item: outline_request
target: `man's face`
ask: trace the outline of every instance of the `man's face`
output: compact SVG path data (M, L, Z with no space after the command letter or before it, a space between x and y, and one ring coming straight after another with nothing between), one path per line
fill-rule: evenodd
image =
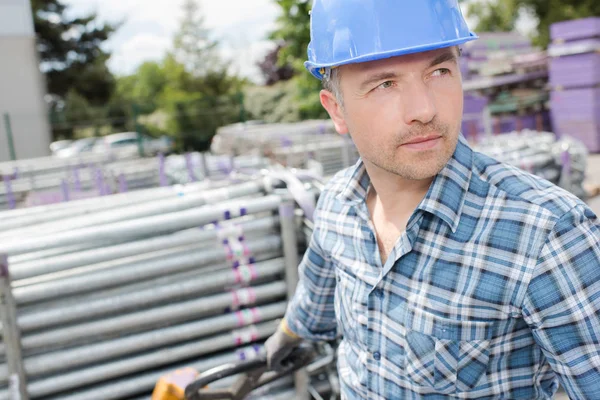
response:
M419 180L431 178L441 171L453 154L457 144L463 109L463 97L461 76L457 61L458 53L456 47L374 61L341 66L339 70L343 107L339 105L334 96L325 90L321 94L321 101L332 117L339 133L350 133L363 160L374 167L406 179Z

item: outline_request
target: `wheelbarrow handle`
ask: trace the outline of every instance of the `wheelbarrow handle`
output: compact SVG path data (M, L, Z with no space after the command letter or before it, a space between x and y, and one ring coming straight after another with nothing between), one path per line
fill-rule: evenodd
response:
M284 376L294 372L308 365L316 356L315 352L311 347L305 346L301 346L294 350L287 360L285 368L280 371L268 371L267 361L265 355L256 359L227 364L215 368L203 373L193 382L188 385L185 390L185 396L186 400L241 400L253 390L276 380ZM206 386L219 380L239 374L243 374L230 388L222 389L211 389Z

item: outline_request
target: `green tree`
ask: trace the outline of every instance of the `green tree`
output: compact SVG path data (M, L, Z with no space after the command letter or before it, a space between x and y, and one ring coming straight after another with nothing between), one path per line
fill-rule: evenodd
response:
M62 99L71 91L75 91L93 105L99 105L105 103L111 97L115 82L114 78L106 66L106 62L110 55L100 47L116 29L116 26L98 23L96 14L92 14L88 16L75 18L68 18L65 14L67 7L59 0L31 0L37 43L42 69L45 73L48 87L48 93Z
M316 118L325 118L327 114L320 104L319 93L321 86L320 81L314 78L305 70L303 65L307 57L307 48L310 41L310 11L312 2L308 0L274 0L282 11L277 20L276 30L271 33L270 39L285 43L279 54L279 62L281 66L290 65L295 69L296 75L293 79L297 87L297 95L296 100L298 107L298 113L301 119Z
M550 26L554 23L562 21L595 16L600 16L600 1L596 0L494 0L482 1L472 1L467 8L467 15L475 17L478 23L474 30L482 32L489 31L510 31L514 29L519 15L523 10L537 19L537 27L534 39L534 43L545 49L550 42Z

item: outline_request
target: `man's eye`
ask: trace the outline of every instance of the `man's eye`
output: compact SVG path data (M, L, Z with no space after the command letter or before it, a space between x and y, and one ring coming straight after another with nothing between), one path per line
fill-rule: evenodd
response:
M444 76L450 74L450 70L446 68L442 68L433 72L432 76L435 77Z
M393 86L393 82L391 81L386 81L378 86L378 88L385 89L389 88Z

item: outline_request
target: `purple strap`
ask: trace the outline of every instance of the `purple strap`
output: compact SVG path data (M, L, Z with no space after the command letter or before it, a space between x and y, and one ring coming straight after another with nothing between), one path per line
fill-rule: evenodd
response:
M12 191L11 181L9 176L7 175L3 175L4 185L5 183L6 194L8 202L8 205L10 209L15 209L16 205L16 203L14 195Z
M70 200L68 183L67 180L63 179L62 178L61 185L62 192L63 198L63 202L69 202Z
M168 186L168 183L165 172L165 164L166 160L164 154L160 152L159 157L159 176L160 186L163 187Z
M195 182L197 181L197 179L194 173L193 166L192 158L191 157L191 153L186 153L185 156L186 167L187 167L190 180L190 181Z

